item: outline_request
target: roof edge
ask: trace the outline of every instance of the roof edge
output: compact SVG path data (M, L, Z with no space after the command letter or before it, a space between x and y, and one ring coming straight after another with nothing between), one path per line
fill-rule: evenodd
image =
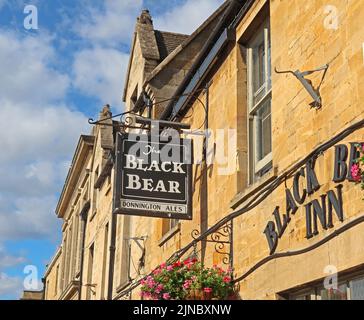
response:
M136 28L133 35L132 46L132 48L131 48L127 71L124 86L122 100L125 104L126 100L126 96L128 84L129 83L131 67L134 54L135 45L136 43L137 33Z
M64 200L68 190L69 183L74 172L75 164L77 161L78 156L80 155L84 147L93 147L95 141L95 137L90 135L81 135L78 142L68 173L58 202L55 210L56 214L59 218L63 217L64 216L60 214L62 204Z
M143 88L145 89L148 83L168 65L176 56L196 38L213 20L215 18L225 10L226 10L231 1L235 1L236 0L230 0L230 1L226 1L207 18L194 32L173 51L159 64L157 66L151 73L148 78L144 81ZM157 30L161 32L172 33L173 35L173 32ZM184 35L179 33L174 33L177 34Z
M49 274L55 263L59 257L61 253L62 249L61 246L59 246L56 251L56 252L52 258L50 263L48 265L46 271L44 275L44 278L46 278Z
M225 3L228 4L228 7L213 31L208 39L207 39L205 44L189 71L186 75L183 80L178 87L175 92L175 96L179 96L185 90L204 60L207 56L220 36L221 31L225 28L226 21L236 8L236 6L240 6L239 11L249 3L254 3L255 0L231 0ZM176 100L171 100L166 107L164 111L161 116L161 119L165 119L169 117L173 109L174 103L176 103Z

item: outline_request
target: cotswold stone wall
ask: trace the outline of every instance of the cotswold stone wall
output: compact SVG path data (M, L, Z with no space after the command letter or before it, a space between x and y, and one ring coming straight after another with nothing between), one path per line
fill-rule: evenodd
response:
M246 54L244 46L249 28L266 1L257 1L237 28L237 42L226 49L218 65L211 72L209 94L209 128L213 130L225 129L225 155L228 155L227 129L236 129L236 152L228 157L230 162L237 165L234 171L220 174L227 164L213 164L202 170L201 166L194 166L193 187L193 221L181 221L179 226L168 240L163 239L163 222L159 219L133 218L131 233L135 236L147 235L144 273L149 272L176 251L191 241L191 230L196 229L203 231L232 211L233 199L243 199L251 193L262 188L262 184L271 178L282 173L307 155L315 148L348 126L364 116L363 93L364 60L363 53L364 31L362 24L364 17L364 1L311 1L271 0L270 7L272 58L272 70L312 70L328 63L329 68L321 87L322 108L318 110L309 107L312 99L299 81L290 74L284 75L272 73L272 101L273 169L254 184L247 187L247 163ZM301 255L272 260L255 271L240 283L241 297L247 299L276 299L279 292L325 277L324 268L328 265L334 265L340 272L364 263L364 252L361 245L364 240L364 225L358 225L316 249ZM333 227L326 230L318 223L318 235L306 239L306 220L305 205L333 190L337 196L337 183L333 182L334 147L317 160L314 170L321 188L307 197L297 210L279 241L275 252L283 252L301 249L312 245L363 213L364 205L362 192L359 187L348 181L342 182L342 197L344 221L340 222L333 211ZM240 276L261 260L271 254L264 231L268 222L274 220L273 211L279 205L281 215L286 213L286 201L285 184L275 189L260 205L234 220L234 266L236 275ZM197 100L182 122L190 123L192 128L198 128L204 123L205 111ZM213 245L198 245L199 254L206 264L222 264L223 256L216 253ZM343 144L363 140L364 131L360 130L344 139ZM320 83L322 72L309 76L315 88ZM202 147L195 136L195 157L201 157ZM135 247L132 251L133 261L137 261L141 251ZM242 200L234 203L239 209L246 203ZM132 292L132 298L139 298L139 289ZM292 190L292 179L288 179L286 183L288 189ZM305 179L300 179L300 188L305 188ZM206 93L200 93L200 100L205 101Z
M314 149L354 122L364 118L363 92L364 60L363 53L364 31L362 23L364 16L364 3L360 1L291 1L272 0L270 4L272 56L272 69L285 70L312 70L329 63L329 68L320 91L323 103L320 110L310 109L309 103L313 100L298 80L291 75L272 74L272 98L273 165L278 175L307 155ZM241 293L244 298L276 298L277 293L327 276L324 271L326 266L333 265L339 272L364 263L364 253L361 248L364 226L358 225L316 249L301 255L272 260L254 272L241 283ZM332 148L316 160L315 170L320 187L317 191L307 197L303 205L299 207L279 241L276 252L294 251L313 245L346 223L363 214L363 194L359 187L348 181L342 182L342 196L344 221L340 222L334 212L333 219L334 227L326 230L318 223L319 234L309 239L306 238L306 220L305 205L316 199L321 202L321 195L325 195L329 190L336 190L337 183L333 182L334 148ZM255 209L236 220L235 229L235 259L236 272L241 275L263 258L269 256L269 248L263 232L269 220L274 220L273 212L276 206L280 207L281 215L285 213L286 207L285 185L281 185ZM364 130L360 130L341 141L348 146L349 142L363 141ZM309 77L316 88L319 84L322 74L320 72ZM293 179L288 179L287 188L293 191ZM306 187L304 178L300 182L301 191ZM259 188L259 181L255 187Z

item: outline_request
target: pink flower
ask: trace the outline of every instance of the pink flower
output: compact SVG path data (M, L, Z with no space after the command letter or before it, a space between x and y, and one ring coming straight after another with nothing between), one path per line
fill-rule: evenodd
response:
M152 278L154 277L148 276L146 280L146 283L145 283L149 288L153 288L155 285L156 284L154 279Z
M160 268L164 269L165 267L166 269L166 263L162 263L160 266Z
M231 282L231 278L229 276L225 276L223 279L224 282L227 283Z
M157 275L161 273L161 269L159 267L157 270L156 268L153 272L154 275Z
M143 278L140 282L141 285L145 285L146 283L146 282Z
M161 291L165 288L164 287L163 284L158 284L157 287L158 290Z
M192 259L189 258L187 259L182 263L189 269L191 269L195 263L196 261Z
M173 270L173 266L169 265L169 267L168 265L166 269L168 270L166 271L172 271Z
M359 182L360 182L361 178L361 172L358 164L353 164L351 168L351 174L354 180L354 181Z
M191 259L189 258L187 259L182 263L185 265L191 264Z
M190 280L185 280L184 285L183 283L183 287L186 289L189 289L192 283L192 281Z
M158 284L156 288L155 289L155 293L160 294L164 287L162 284Z
M195 258L187 258L184 262L183 261L184 265L189 266L187 267L194 265L198 260Z
M164 293L163 296L164 301L165 300L169 300L170 298L170 294L168 293Z
M212 292L212 288L209 288L207 287L202 290L206 293L211 293Z

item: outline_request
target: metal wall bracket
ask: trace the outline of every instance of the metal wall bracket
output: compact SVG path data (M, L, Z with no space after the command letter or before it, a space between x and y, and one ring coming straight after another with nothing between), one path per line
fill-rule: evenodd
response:
M275 72L279 74L291 73L292 74L299 80L304 87L314 100L312 103L310 103L311 108L317 108L317 109L321 108L322 104L322 99L320 95L320 88L324 79L329 66L328 64L314 70L306 71L302 72L298 70L294 71L289 70L285 71L279 71L275 67ZM305 78L306 76L316 72L323 71L324 69L324 72L320 83L318 87L314 89L314 87L311 80Z
M141 274L141 270L145 267L145 259L146 251L145 242L149 236L145 235L147 236L138 237L134 237L124 238L125 241L128 241L129 253L129 258L128 256L129 262L129 273L128 277L131 281L130 272L131 252L131 242L135 242L135 243L141 251L141 255L138 261L138 268L135 270L139 276Z
M223 263L230 266L231 270L233 267L233 222L232 220L226 224L207 237L201 240L201 242L212 243L214 244L215 250L217 253L224 256L222 260ZM200 230L194 229L191 233L191 238L196 239L200 237ZM229 246L229 250L226 250L225 246Z
M137 114L132 111L130 111L96 121L91 118L87 122L92 125L112 126L116 126L116 124L105 123L105 121L110 120L117 117L120 117L120 120L117 125L124 129L136 129L151 130L151 127L158 125L161 130L165 128L171 128L179 130L186 129L191 129L189 124L172 121L167 121L149 118L141 116Z

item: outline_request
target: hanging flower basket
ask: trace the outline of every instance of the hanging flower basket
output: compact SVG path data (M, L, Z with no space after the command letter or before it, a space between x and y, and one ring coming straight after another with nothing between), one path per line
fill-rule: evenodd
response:
M356 160L356 161L351 167L351 174L353 179L357 184L361 184L361 187L364 191L364 144L357 144L356 147L359 154L359 156Z
M180 261L170 265L163 263L160 267L156 269L145 279L141 280L141 295L144 299L163 300L217 300L224 300L229 299L234 296L234 286L232 282L232 270L225 271L221 268L217 266L208 269L195 259L188 259L182 262Z

